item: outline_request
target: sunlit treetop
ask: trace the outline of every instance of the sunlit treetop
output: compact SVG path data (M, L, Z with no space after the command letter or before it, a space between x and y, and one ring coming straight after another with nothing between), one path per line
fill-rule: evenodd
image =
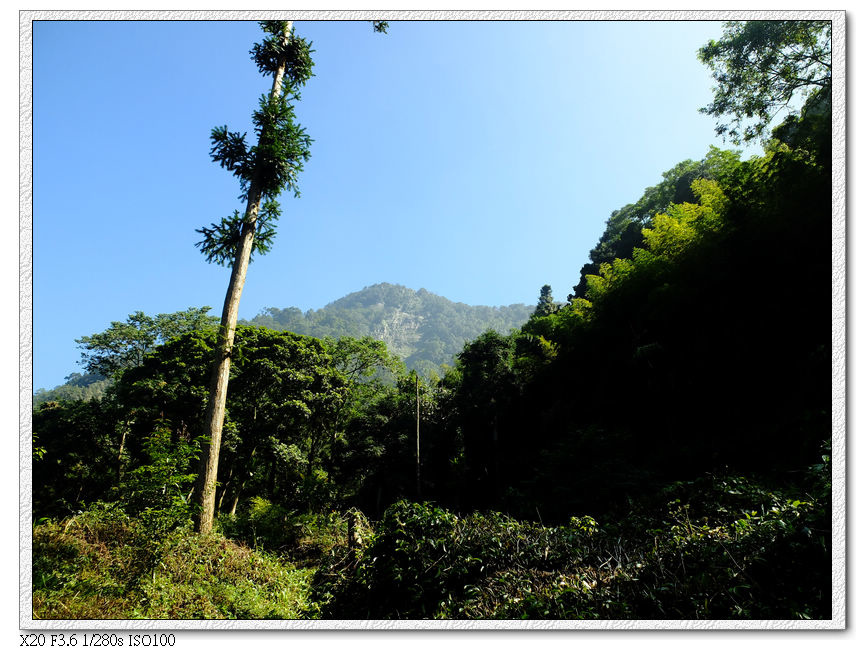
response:
M750 21L726 23L721 40L712 40L698 51L699 60L709 66L717 83L712 103L699 110L718 119L715 132L737 144L767 137L767 129L777 116L797 110L796 99L802 99L831 87L831 21Z

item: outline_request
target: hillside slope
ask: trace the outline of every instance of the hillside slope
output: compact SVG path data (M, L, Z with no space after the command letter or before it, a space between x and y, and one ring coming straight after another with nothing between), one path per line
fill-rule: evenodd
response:
M451 362L453 355L460 351L465 341L474 339L485 330L492 329L502 333L521 326L528 320L533 308L523 304L497 307L473 306L454 302L423 289L416 291L400 285L380 283L343 297L318 310L303 312L296 307L268 309L245 323L317 337L371 336L386 343L391 351L404 360L408 367L424 373Z

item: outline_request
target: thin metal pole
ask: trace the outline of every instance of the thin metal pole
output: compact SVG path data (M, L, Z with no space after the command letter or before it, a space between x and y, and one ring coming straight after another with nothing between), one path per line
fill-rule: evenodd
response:
M417 497L419 501L421 497L420 460L420 410L419 387L419 379L416 374L416 405L417 409L416 422L417 427L416 430L416 481Z

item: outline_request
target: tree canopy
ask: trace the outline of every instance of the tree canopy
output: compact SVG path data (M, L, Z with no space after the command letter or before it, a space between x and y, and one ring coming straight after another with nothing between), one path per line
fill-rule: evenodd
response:
M82 348L81 363L88 373L110 378L125 370L142 364L146 354L153 350L157 345L188 332L215 326L216 318L207 315L211 307L191 307L184 311L149 316L140 311L130 314L125 322L115 321L105 331L77 339L76 343Z
M768 127L779 114L799 110L793 101L797 96L805 99L812 93L829 88L831 84L831 21L810 21L769 21L727 22L721 39L711 41L699 50L698 57L711 69L717 84L713 101L701 111L718 119L716 132L738 143L766 137Z

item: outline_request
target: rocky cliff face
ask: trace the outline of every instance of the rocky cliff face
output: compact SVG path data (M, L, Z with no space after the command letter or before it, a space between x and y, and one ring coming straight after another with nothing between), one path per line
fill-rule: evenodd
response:
M420 328L423 320L423 316L406 312L395 308L390 314L383 317L379 325L372 327L371 336L386 343L390 351L403 359L410 357L417 349L420 338Z

